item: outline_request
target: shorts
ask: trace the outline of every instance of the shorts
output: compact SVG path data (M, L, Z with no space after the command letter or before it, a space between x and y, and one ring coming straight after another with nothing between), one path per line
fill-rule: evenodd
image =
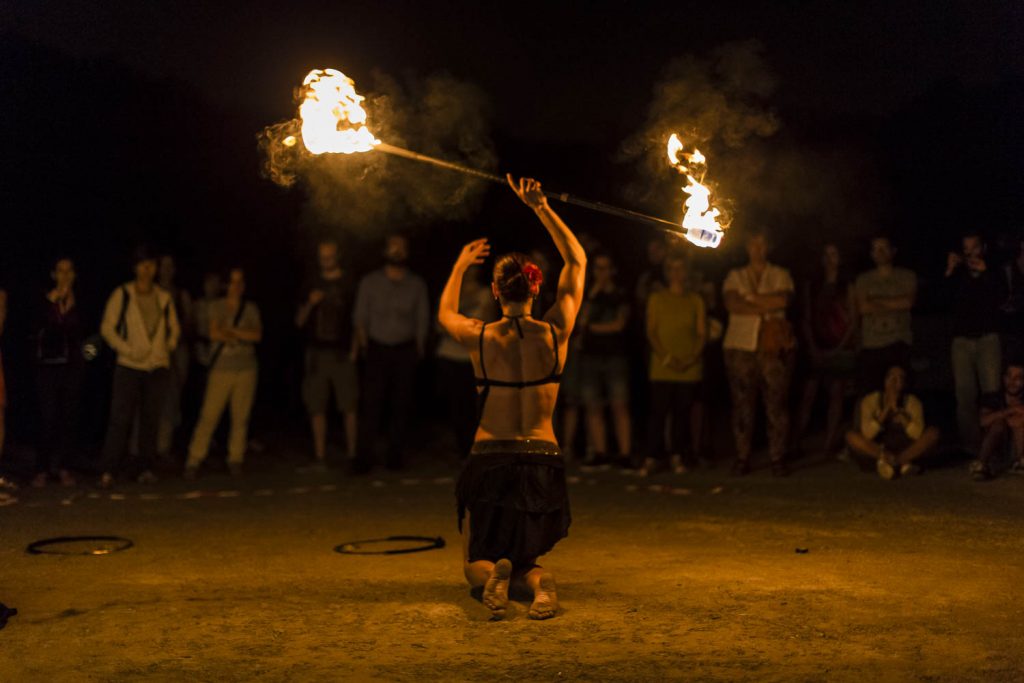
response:
M509 559L515 566L531 563L551 550L559 540L567 536L571 520L564 464L557 444L538 440L496 440L476 442L459 478L456 489L458 524L461 533L466 511L470 513L468 561Z
M594 407L602 407L610 403L628 403L630 394L629 379L629 364L626 356L608 355L588 355L581 356L581 392L584 405Z
M348 354L341 350L326 348L307 348L305 356L305 371L302 389L303 399L309 415L326 414L332 388L334 393L335 403L339 412L351 413L356 411L359 397L357 373L355 363L348 358Z

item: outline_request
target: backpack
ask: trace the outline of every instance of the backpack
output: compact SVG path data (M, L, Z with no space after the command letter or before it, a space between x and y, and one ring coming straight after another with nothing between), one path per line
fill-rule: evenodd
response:
M85 360L91 362L99 359L105 362L112 362L116 354L99 332L91 335L84 340L81 351ZM122 292L122 301L119 315L115 330L122 339L127 339L126 314L130 299L126 286L122 285L120 288Z

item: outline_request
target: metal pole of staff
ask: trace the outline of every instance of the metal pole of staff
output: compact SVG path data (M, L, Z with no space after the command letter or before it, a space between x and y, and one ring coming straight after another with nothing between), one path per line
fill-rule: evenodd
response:
M681 226L675 222L603 203L582 199L566 193L543 191L544 195L548 198L626 219L644 223L678 235L682 233ZM381 142L374 148L378 151L405 158L422 162L496 183L506 185L507 181L505 177L425 155Z

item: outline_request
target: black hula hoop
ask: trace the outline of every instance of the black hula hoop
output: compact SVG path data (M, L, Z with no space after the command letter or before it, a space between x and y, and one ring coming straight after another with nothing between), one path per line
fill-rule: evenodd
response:
M37 555L43 554L66 555L85 555L90 556L105 555L130 549L134 546L134 542L126 538L115 536L68 536L37 540L26 547L26 553ZM71 552L49 549L49 546L65 543L100 542L103 541L116 542L117 546L110 548L94 548L90 550Z
M335 546L334 551L340 554L361 555L393 555L406 554L444 548L446 544L443 537L407 536L400 536L354 541ZM361 546L398 541L412 541L423 542L425 545L408 548L401 548L385 550L362 550Z

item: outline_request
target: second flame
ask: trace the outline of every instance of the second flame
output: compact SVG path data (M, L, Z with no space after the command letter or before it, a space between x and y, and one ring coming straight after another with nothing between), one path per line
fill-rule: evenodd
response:
M695 149L691 154L683 153L684 145L674 132L668 140L667 151L670 164L687 178L687 185L681 189L688 195L684 203L685 213L682 222L683 234L689 242L701 247L718 247L724 234L724 226L719 223L718 218L721 214L719 209L711 206L710 189L702 183L706 169L706 159L700 151Z

